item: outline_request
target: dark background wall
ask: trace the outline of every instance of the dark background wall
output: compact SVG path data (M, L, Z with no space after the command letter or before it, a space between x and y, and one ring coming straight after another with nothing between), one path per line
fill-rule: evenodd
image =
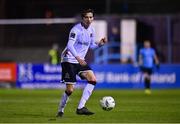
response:
M173 63L180 63L180 57L177 56L180 48L180 7L177 5L180 5L180 1L170 0L148 0L150 1L142 0L0 0L0 19L31 18L56 18L73 17L78 18L80 11L86 8L93 8L96 13L96 19L100 18L104 18L108 23L108 29L116 23L118 28L120 20L124 18L131 18L136 19L138 23L137 38L137 45L142 44L144 39L148 39L152 40L153 45L158 51L158 53L161 57L162 62L168 62L168 58L167 56L168 52L167 23L167 17L171 18L171 28L170 30L172 50L171 57ZM47 60L47 56L48 50L51 46L55 42L59 44L61 51L66 44L69 31L73 24L43 24L41 25L0 25L0 46L1 54L0 52L1 59L16 61L27 61L42 62ZM110 36L110 32L108 31L108 32ZM39 55L41 57L39 60Z
M84 8L93 8L96 12L96 14L175 14L180 12L180 7L177 5L180 5L180 1L174 0L168 1L170 0L0 0L0 7L2 11L1 10L0 18L42 18L45 16L45 12L48 10L52 11L54 17L71 17L76 15Z

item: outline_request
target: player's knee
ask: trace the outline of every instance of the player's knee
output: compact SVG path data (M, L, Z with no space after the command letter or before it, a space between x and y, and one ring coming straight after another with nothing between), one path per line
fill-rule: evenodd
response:
M96 83L97 81L95 76L93 72L89 72L87 76L88 83L91 84L96 85Z
M145 80L145 82L150 82L150 78L148 77L146 77Z
M64 92L69 96L73 93L73 89L68 89Z
M96 85L97 81L95 78L93 78L89 80L88 83L94 85Z
M97 82L96 77L94 76L90 76L89 78L88 76L88 81Z

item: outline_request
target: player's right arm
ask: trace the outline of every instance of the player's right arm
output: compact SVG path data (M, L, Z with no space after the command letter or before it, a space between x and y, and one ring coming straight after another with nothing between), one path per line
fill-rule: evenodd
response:
M138 61L139 59L138 65L141 66L142 66L143 62L142 57L142 49L141 48L139 55L139 57Z
M74 29L73 29L70 31L69 38L67 45L67 49L69 50L79 63L79 64L83 66L87 64L84 60L79 57L76 50L75 51L74 45L77 39L77 35L78 35L76 30Z
M71 52L74 57L78 56L77 52L74 47L74 45L77 39L77 32L76 31L72 29L70 32L68 41L67 45L67 49Z

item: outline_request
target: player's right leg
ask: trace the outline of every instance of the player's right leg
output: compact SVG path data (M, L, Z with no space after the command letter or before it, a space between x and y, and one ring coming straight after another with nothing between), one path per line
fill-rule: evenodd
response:
M72 93L74 89L74 85L72 84L66 84L66 89L61 98L59 105L58 112L56 116L58 117L62 117L63 116L65 107L69 99L69 97Z
M151 91L150 87L151 83L150 85L151 81L151 74L150 76L147 72L145 75L144 81L145 85L145 93L149 95L150 93L151 95Z
M74 89L74 85L76 81L76 66L74 64L66 62L62 62L64 63L61 63L62 69L62 79L63 81L66 85L66 89L62 96L62 97L59 104L58 112L57 116L60 117L62 117L63 116L65 107L68 101L69 97L72 93Z

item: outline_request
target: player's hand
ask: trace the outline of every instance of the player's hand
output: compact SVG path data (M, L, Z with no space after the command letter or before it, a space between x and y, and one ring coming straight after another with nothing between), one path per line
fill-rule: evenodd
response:
M157 65L156 63L156 67L159 71L160 67L160 64L158 63Z
M107 37L106 39L105 37L101 39L99 43L99 46L102 46L107 43Z
M80 65L84 66L88 64L82 59L78 56L76 58Z
M139 67L140 70L143 70L143 66L141 64Z
M135 62L133 64L134 67L139 67L139 64Z

